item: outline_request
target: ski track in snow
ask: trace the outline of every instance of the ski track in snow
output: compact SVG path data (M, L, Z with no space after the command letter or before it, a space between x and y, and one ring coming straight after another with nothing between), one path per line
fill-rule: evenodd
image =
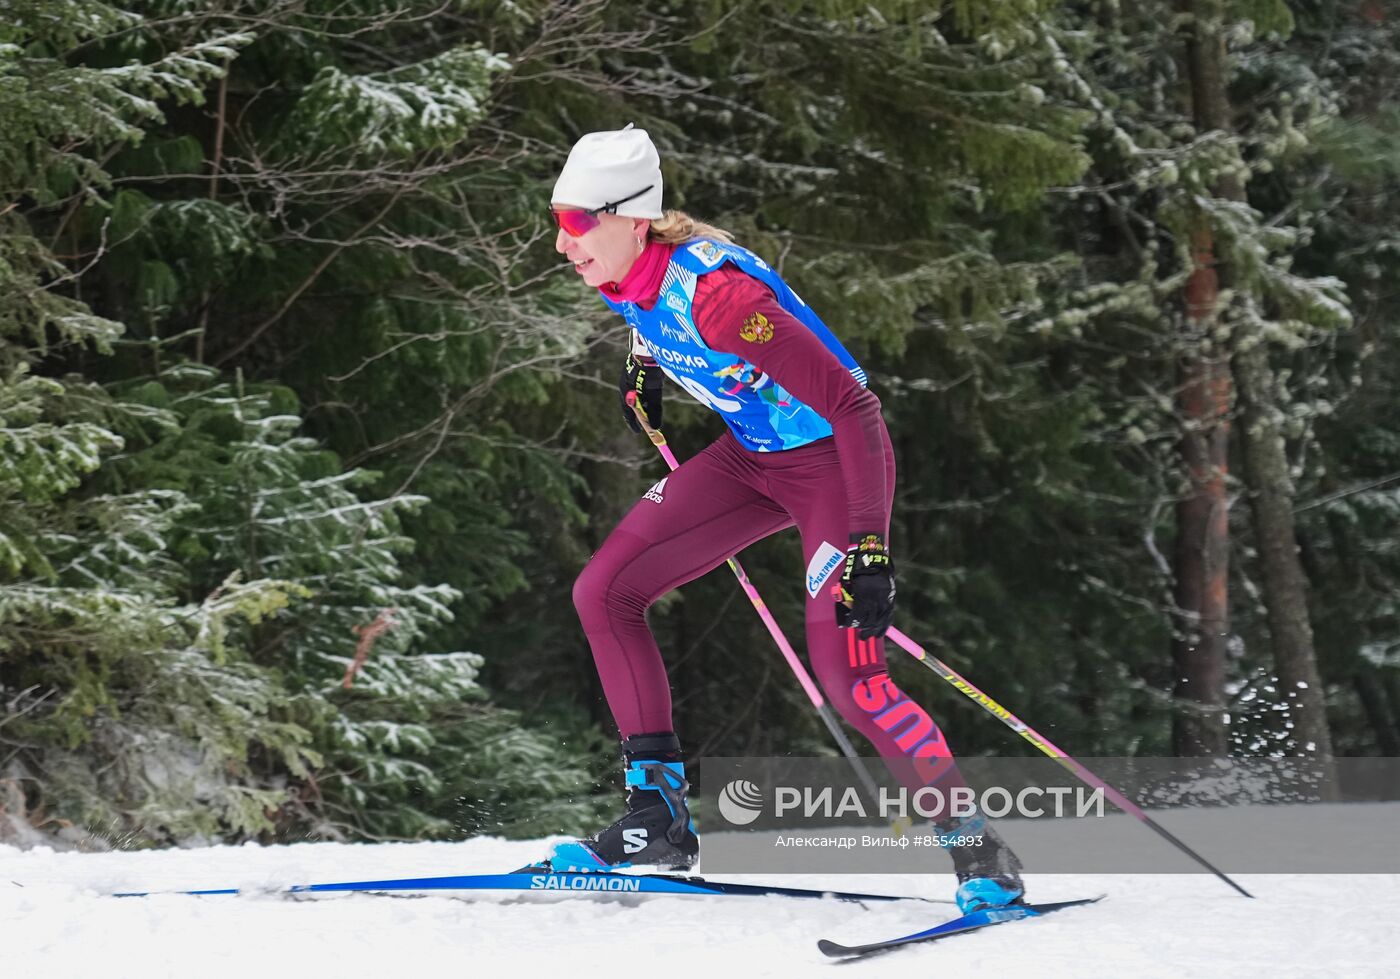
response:
M1027 875L1029 899L1044 902L1107 893L1098 905L844 963L827 959L815 948L818 937L853 944L919 931L956 915L952 904L904 903L869 905L784 898L476 893L468 897L343 894L290 897L274 895L108 897L111 891L215 887L276 888L298 883L509 871L546 852L551 839L521 842L482 837L459 843L254 845L84 854L0 846L0 976L216 979L220 977L378 979L425 973L475 977L514 976L526 971L569 977L609 977L655 969L665 976L737 979L818 975L956 979L960 977L1236 977L1253 972L1279 977L1400 975L1400 875L1239 875L1258 900L1246 900L1209 875ZM719 879L918 895L947 900L953 891L952 875L718 875Z

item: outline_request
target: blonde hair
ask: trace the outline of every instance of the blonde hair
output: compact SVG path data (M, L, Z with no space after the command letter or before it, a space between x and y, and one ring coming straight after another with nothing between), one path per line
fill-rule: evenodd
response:
M648 236L650 240L666 244L681 244L696 238L708 238L715 239L728 243L734 243L734 236L724 229L699 221L682 211L669 209L664 211L663 218L652 220Z

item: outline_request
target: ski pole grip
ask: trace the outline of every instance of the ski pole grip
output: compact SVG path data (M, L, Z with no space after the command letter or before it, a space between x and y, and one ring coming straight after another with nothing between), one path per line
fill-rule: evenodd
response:
M624 396L627 404L632 410L643 430L654 444L662 447L666 444L664 436L650 425L648 419L639 404L636 392L628 391Z

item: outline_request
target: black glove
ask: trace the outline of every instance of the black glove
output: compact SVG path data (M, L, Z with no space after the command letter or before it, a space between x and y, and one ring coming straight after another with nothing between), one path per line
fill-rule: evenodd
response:
M851 534L843 575L839 582L840 594L836 606L836 624L842 628L859 628L858 637L863 640L883 636L892 623L895 593L892 563L882 536L877 533Z
M632 432L641 433L642 429L627 401L628 394L634 392L650 426L654 429L662 428L663 407L662 396L662 371L652 358L630 353L625 362L619 384L619 388L624 418Z

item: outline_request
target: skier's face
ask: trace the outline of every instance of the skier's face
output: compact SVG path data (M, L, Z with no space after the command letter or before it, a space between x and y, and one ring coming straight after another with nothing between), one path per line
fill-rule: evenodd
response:
M650 221L646 219L599 213L597 226L580 236L570 235L562 226L556 233L556 251L565 256L573 263L577 274L590 286L597 287L609 282L620 282L642 251ZM566 205L557 205L555 210L564 211L568 209Z

